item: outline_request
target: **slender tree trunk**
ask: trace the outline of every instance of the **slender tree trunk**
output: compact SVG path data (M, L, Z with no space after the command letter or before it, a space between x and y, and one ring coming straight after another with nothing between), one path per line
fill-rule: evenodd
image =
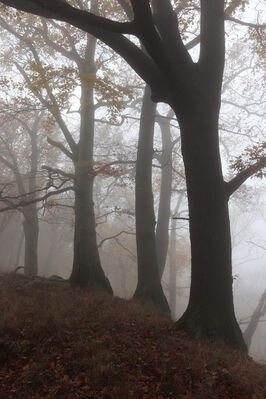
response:
M58 238L57 237L57 232L56 227L52 232L50 238L50 244L45 263L44 269L46 276L50 276L51 274L52 267L54 257L56 250ZM54 274L53 272L52 274Z
M159 276L155 237L155 221L152 186L152 173L153 141L156 105L151 102L150 97L150 88L146 86L143 99L140 124L136 169L136 237L138 264L138 281L136 290L134 296L137 298L149 301L163 312L169 312L169 307L165 296L163 292Z
M12 241L12 246L9 251L8 260L7 262L8 266L8 270L12 270L13 268L13 257L14 249L13 251L14 247L14 243Z
M186 175L190 225L190 233L192 260L191 283L190 297L187 310L176 324L176 328L185 330L195 338L211 338L237 348L246 349L241 331L236 321L233 304L232 282L231 246L230 228L228 206L228 196L225 183L223 179L219 150L218 129L218 121L219 107L209 97L196 99L191 96L189 105L180 119L180 123L182 143L182 150Z
M171 223L170 245L169 248L169 303L171 311L172 317L174 320L176 316L176 306L177 286L176 288L177 282L177 276L176 253L177 242L176 235L176 219L172 218Z
M34 203L23 209L24 222L23 223L25 238L24 265L25 269L24 270L25 275L34 276L38 275L38 248L39 226L37 206L36 203ZM36 188L37 190L36 178L39 150L38 152L37 137L38 127L41 117L41 113L36 112L34 121L32 129L28 131L30 137L31 143L31 168L30 173L28 179L28 199L33 201L36 197Z
M20 236L16 255L15 265L14 265L16 269L19 265L19 263L21 252L21 251L24 237L23 230Z
M169 121L160 124L162 139L161 173L161 177L160 198L159 204L158 217L156 229L156 249L157 253L159 276L161 280L164 271L166 260L168 248L169 239L169 235L168 228L169 230L170 207L172 188L172 150L173 146L171 141L170 126Z
M120 265L120 272L121 284L121 288L122 292L121 292L124 298L128 297L127 296L126 275L126 273L124 263L121 262Z
M0 235L2 234L12 219L13 214L9 215L5 214L4 215L2 214L0 225Z
M24 265L25 269L24 270L25 275L30 276L36 276L38 273L38 242L39 230L37 213L35 204L26 208L24 212L24 221L23 223L25 239Z
M169 298L171 313L174 320L176 316L176 307L177 285L177 261L176 257L177 241L177 219L172 216L171 223L170 245L169 248ZM173 213L177 215L183 199L184 194L182 192L178 198L176 206Z
M88 40L85 60L80 67L80 72L82 84L81 89L80 131L80 140L78 146L77 160L75 166L75 220L74 243L74 254L72 274L71 273L70 280L73 285L88 286L103 289L112 295L112 288L102 269L100 259L97 243L96 232L96 226L94 210L93 195L94 172L93 167L94 124L94 97L93 90L95 75L95 65L94 60L96 44L96 39L91 36Z
M266 290L265 290L260 299L258 304L251 317L251 319L248 325L243 334L244 339L248 348L249 349L250 349L252 338L255 332L259 322L260 318L266 314Z

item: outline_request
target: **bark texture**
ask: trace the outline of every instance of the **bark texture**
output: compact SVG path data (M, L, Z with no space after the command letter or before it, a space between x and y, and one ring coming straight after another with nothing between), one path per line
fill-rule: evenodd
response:
M230 229L228 206L228 197L225 183L223 179L219 152L218 125L219 104L211 99L210 95L205 100L202 94L199 98L191 94L185 116L180 120L182 143L182 150L185 167L189 209L191 252L191 282L190 297L188 307L184 314L176 324L176 329L184 329L195 338L210 338L241 349L246 349L242 334L235 317L233 305L232 282L231 248Z

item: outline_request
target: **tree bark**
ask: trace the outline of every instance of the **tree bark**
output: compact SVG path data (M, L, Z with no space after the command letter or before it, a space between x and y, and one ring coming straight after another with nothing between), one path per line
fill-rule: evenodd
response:
M159 276L161 280L164 271L166 260L168 248L169 238L169 233L168 233L170 213L170 206L172 190L172 150L173 146L171 141L170 126L169 120L165 122L160 124L162 140L161 172L161 176L160 199L159 204L158 217L156 229L156 249L157 253Z
M93 206L93 178L89 178L87 173L80 168L77 168L75 176L75 221L74 244L74 252L73 267L70 280L73 285L88 286L91 288L102 289L111 294L112 294L112 288L102 269L97 245L95 225L95 218Z
M46 259L45 258L45 262L44 271L46 276L51 276L49 275L54 274L52 271L52 267L54 258L56 253L57 245L58 241L57 232L56 226L52 231L49 238L50 238L50 243Z
M232 283L231 244L227 189L223 178L219 151L218 128L219 102L207 95L198 97L194 92L179 119L181 131L182 152L184 161L186 177L189 211L192 264L191 265L191 284L189 304L187 309L181 318L176 324L176 328L185 330L195 338L210 338L240 349L247 350L239 327L236 321L233 304Z
M24 268L24 274L28 276L36 276L38 273L38 241L39 231L38 218L35 204L26 208L23 212L24 216L24 220L23 224L25 239Z
M14 265L16 269L19 265L19 264L21 252L21 251L24 237L23 230L20 237L16 254L15 265Z
M177 276L176 255L175 257L176 251L177 240L176 237L176 219L172 218L171 223L170 245L169 248L169 303L171 311L172 317L174 320L176 317L176 301L177 289L176 285L177 281Z
M170 243L169 250L169 300L171 313L174 320L176 316L176 307L177 285L177 269L176 260L177 238L177 219L172 216L171 223ZM176 206L173 213L177 215L183 199L184 194L182 192L178 198Z
M141 114L136 169L136 188L135 192L136 200L136 237L138 264L138 282L134 297L147 301L149 301L163 312L169 312L169 307L165 296L163 292L159 276L156 250L155 231L155 219L152 186L152 170L153 148L153 143L155 116L156 104L152 103L150 99L150 88L146 86L144 94Z
M91 36L88 40L85 58L79 68L81 79L80 135L80 139L77 148L78 153L75 165L75 181L74 185L75 197L75 206L74 204L75 213L74 250L73 267L70 280L73 285L86 286L93 288L101 288L112 295L112 288L102 269L100 259L97 243L96 232L96 226L94 210L93 195L94 172L93 167L94 124L94 96L93 89L96 70L94 60L96 45L96 39Z
M38 273L38 248L39 226L38 214L37 207L37 203L33 203L22 210L24 218L23 225L25 237L24 266L24 274L30 276L36 276ZM36 112L34 121L32 129L28 129L28 133L30 138L31 144L31 149L30 172L28 178L28 199L33 201L36 197L36 191L37 187L36 180L36 176L38 164L39 153L38 149L37 138L38 128L41 117L41 113Z

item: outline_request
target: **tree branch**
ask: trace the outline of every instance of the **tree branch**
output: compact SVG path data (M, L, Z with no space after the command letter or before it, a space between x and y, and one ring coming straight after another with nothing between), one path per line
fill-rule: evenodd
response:
M230 16L225 15L225 20L231 21L241 25L257 29L264 29L266 28L266 24L256 24L243 21L240 20Z
M226 183L227 187L227 193L229 198L247 179L266 166L266 157L264 157L258 161L244 170L240 172L230 181Z
M73 186L69 186L61 189L55 190L53 192L49 192L44 195L41 197L36 198L30 201L22 201L18 204L14 204L0 209L0 213L5 212L9 210L17 209L26 207L31 204L39 202L45 200L54 195L57 195L64 192L70 191L74 191L74 187Z
M154 11L153 14L156 26L159 32L164 46L168 55L170 61L172 61L175 71L177 65L179 69L179 75L180 73L184 74L188 70L187 66L193 62L188 52L187 46L185 46L179 32L177 15L174 11L171 2L168 0L153 0L152 5Z
M120 231L120 232L112 236L108 237L107 237L102 240L101 241L98 246L99 249L103 244L105 242L108 240L113 239L115 239L122 234L126 234L135 235L135 233L133 233L125 231Z
M134 23L130 22L121 23L93 14L89 12L72 7L67 1L63 0L19 0L21 1L13 0L1 0L2 3L20 10L47 18L50 18L72 23L73 19L78 20L80 24L88 24L92 27L96 27L113 33L130 34L134 34Z
M220 92L222 83L224 64L225 51L224 28L224 0L201 0L201 19L200 42L200 49L199 66L202 73L204 81L208 80L208 85L216 94Z
M73 153L68 150L67 149L61 142L56 141L52 139L48 136L47 137L47 142L51 145L59 149L69 158L74 162L75 161L75 157Z
M66 177L70 179L74 179L75 178L74 174L70 173L68 173L62 170L57 168L53 168L49 166L45 165L42 165L41 169L46 170L50 173L61 175L61 176Z
M135 34L133 27L133 23L126 23L126 25L100 17L83 10L72 7L64 0L19 0L0 0L0 3L37 15L48 18L53 18L57 20L64 21L94 36L102 41L120 55L151 88L157 101L162 101L167 97L166 80L153 60L147 55L137 46L121 33L131 33Z

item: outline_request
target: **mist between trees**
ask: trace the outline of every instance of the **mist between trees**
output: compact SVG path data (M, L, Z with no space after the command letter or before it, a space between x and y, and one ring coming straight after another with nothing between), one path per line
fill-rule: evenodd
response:
M139 1L27 1L5 0L1 2L1 95L0 99L1 123L0 149L1 175L1 267L4 272L20 267L29 276L60 275L74 285L100 289L127 298L134 296L159 308L162 313L171 313L176 322L176 329L185 331L195 338L210 338L246 352L258 325L262 332L266 314L265 279L251 307L239 306L242 296L252 296L254 288L245 294L245 272L241 272L242 253L246 264L255 257L259 269L265 259L265 244L259 231L248 230L248 225L262 218L262 183L257 181L265 175L265 144L263 140L265 107L263 76L265 40L265 25L261 20L263 5L257 1L222 1L204 0L193 3L167 0ZM233 302L233 283L238 302L236 318ZM232 212L230 228L228 203ZM232 268L232 241L235 249ZM256 267L253 280L256 286ZM256 178L248 184L247 178Z

